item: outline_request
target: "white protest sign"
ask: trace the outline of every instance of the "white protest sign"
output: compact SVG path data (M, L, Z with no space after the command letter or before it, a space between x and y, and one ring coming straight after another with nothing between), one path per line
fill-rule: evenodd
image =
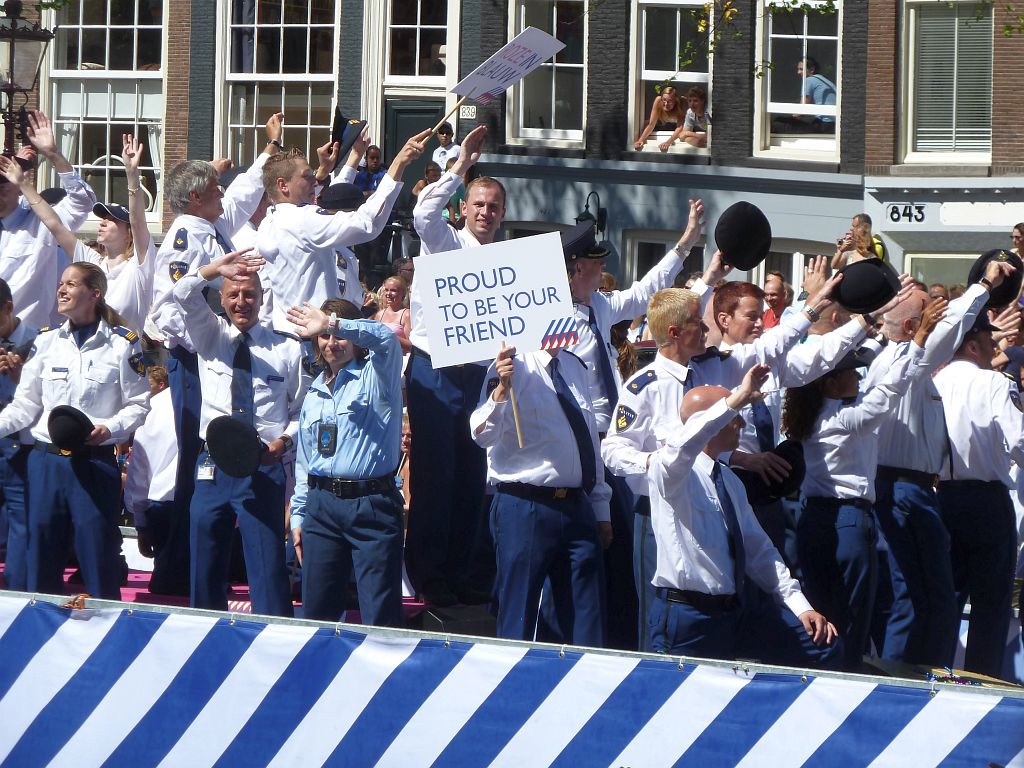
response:
M495 358L503 342L522 351L561 347L578 342L574 309L569 289L560 237L556 232L500 242L474 248L419 256L416 260L416 280L433 367L437 368Z
M512 85L520 80L565 47L564 43L552 36L534 27L527 27L524 31L496 52L455 86L451 92L482 104L487 104L500 96Z

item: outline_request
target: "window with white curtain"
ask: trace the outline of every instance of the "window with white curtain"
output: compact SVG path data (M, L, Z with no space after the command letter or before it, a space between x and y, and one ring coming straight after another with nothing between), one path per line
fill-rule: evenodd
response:
M159 212L164 106L164 82L162 68L164 38L164 0L72 0L56 12L57 35L50 48L49 110L61 151L95 190L100 200L127 205L127 186L122 159L122 134L135 134L145 146L141 164L142 188L148 211Z
M286 115L284 141L286 146L299 148L315 163L315 149L328 140L332 123L337 61L336 37L339 3L334 0L230 0L230 13L225 15L228 27L228 61L225 69L226 93L222 103L227 113L223 122L227 127L226 154L237 164L250 164L266 144L265 123L272 114L283 111Z
M907 92L907 160L921 159L934 162L937 153L951 153L966 158L973 154L984 160L991 149L992 68L993 58L993 7L971 2L915 2L907 4L908 20L908 45L906 50Z

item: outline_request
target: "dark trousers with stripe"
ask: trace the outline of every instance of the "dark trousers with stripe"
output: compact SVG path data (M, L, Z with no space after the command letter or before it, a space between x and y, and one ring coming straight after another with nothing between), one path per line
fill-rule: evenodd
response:
M603 558L592 509L585 497L545 500L520 498L500 491L495 494L491 509L491 528L497 555L496 595L498 604L497 636L509 639L532 640L536 631L541 590L548 578L558 626L565 634L565 643L602 648L605 643Z
M657 548L651 518L650 498L646 495L639 495L634 509L633 546L633 559L634 579L638 600L638 621L639 651L652 651L651 642L650 614L656 597L656 590L652 583L657 563Z
M402 626L402 566L403 500L397 488L385 494L376 493L344 500L325 490L310 488L307 509L302 525L302 597L304 618L338 622L344 612L350 577L354 569L358 593L361 622L365 625Z
M244 478L234 478L217 469L212 480L196 480L190 513L191 573L191 607L227 611L227 594L232 541L236 518L241 535L253 612L267 615L292 616L289 581L285 565L284 513L284 471L279 461ZM195 468L207 460L208 454L203 451Z
M940 512L950 535L953 576L961 611L969 597L971 608L965 663L966 670L1001 678L1010 620L1013 576L1016 559L1016 531L1014 510L1007 488L998 482L954 481L940 483L938 493Z
M118 525L120 489L120 474L111 446L109 457L67 457L40 450L31 450L27 459L28 494L27 499L29 540L28 551L28 591L63 594L63 575L70 543L69 534L73 535L74 546L83 578L84 591L93 596L105 599L120 600L120 551L121 537Z
M26 502L26 487L28 454L31 449L10 438L4 438L0 443L0 513L4 521L0 528L0 535L4 536L5 550L4 582L8 590L25 591L27 587L28 532Z

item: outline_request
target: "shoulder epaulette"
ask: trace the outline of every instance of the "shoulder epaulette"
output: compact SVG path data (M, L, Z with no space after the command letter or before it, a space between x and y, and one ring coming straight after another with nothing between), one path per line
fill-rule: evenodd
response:
M302 342L302 338L295 334L289 332L276 329L273 329L273 333L278 335L284 337L297 341Z
M568 350L563 348L559 354L565 354L571 356L577 360L582 365L585 370L588 369L588 365L584 360L574 353Z
M173 243L174 250L181 251L187 250L188 244L188 228L182 227L176 233Z
M124 337L129 343L133 343L139 340L138 334L134 331L123 326L111 326L112 333Z
M650 384L657 380L656 372L649 368L645 371L639 372L627 386L627 389L634 394L637 394Z
M42 333L47 332L54 330L56 330L59 326L45 326L39 329L38 328L38 333Z
M723 360L727 359L731 355L731 351L721 351L716 347L709 347L704 353L692 357L691 362L701 362L717 358Z

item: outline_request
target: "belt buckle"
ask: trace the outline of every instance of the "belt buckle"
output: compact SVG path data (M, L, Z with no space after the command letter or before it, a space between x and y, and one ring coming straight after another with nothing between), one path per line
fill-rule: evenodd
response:
M59 450L59 455L63 456L64 457L69 457L72 455L72 451L67 449L61 448Z
M342 481L338 478L331 478L331 491L335 496L340 498L342 495Z
M560 488L562 487L554 489L554 499L562 499L566 497L568 492L566 488Z

